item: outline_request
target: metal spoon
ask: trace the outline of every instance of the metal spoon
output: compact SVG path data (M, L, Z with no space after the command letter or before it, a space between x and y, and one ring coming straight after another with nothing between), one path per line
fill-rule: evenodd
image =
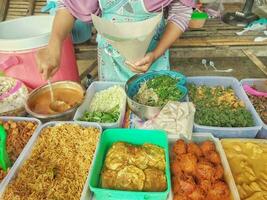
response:
M215 66L214 62L212 61L209 62L210 65L214 70L216 72L228 73L233 71L233 69L232 68L224 70L218 70Z
M50 107L53 111L58 112L64 112L69 109L72 107L63 101L57 100L54 99L54 95L51 82L52 81L48 80L48 85L50 90L51 100Z

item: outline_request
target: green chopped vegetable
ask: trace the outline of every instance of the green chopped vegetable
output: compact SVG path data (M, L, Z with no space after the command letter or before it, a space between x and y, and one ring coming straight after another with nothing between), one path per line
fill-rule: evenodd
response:
M166 75L162 75L151 79L143 83L140 88L138 92L134 97L135 100L140 103L145 105L152 106L164 106L169 101L178 101L180 100L182 96L182 92L177 88L177 84L179 81L179 79L176 79Z
M107 112L96 111L90 112L86 111L83 115L79 120L84 121L92 122L105 123L114 123L118 121L120 114L119 110L119 106L116 106L111 110Z
M204 85L198 86L194 84L188 84L189 92L189 96L190 100L194 103L196 107L195 122L200 125L220 127L250 127L254 125L254 121L252 115L246 108L244 102L243 102L235 96L234 90L230 87L226 88L220 86L214 87L209 87Z

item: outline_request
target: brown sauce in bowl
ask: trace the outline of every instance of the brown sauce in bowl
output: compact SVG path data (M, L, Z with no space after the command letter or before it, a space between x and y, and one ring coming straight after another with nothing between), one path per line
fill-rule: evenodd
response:
M35 95L29 102L29 107L32 112L39 114L43 114L48 115L52 114L56 114L59 113L51 109L51 95L49 89L42 91ZM70 106L69 110L70 109L77 105L81 103L83 99L83 93L80 91L70 88L53 88L54 98L55 100L62 101L69 105ZM63 111L64 112L68 110L68 109Z

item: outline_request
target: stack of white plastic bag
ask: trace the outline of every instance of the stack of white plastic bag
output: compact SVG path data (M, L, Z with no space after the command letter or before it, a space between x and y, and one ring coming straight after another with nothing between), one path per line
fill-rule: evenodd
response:
M185 138L190 140L192 136L194 120L195 110L195 108L192 102L168 102L161 111L154 119L146 121L146 122L142 124L142 123L139 124L139 128L148 129L159 129L164 130L169 134L177 134Z
M12 78L10 77L1 76L0 79L0 115L16 115L20 116L25 115L25 110L24 106L28 95L28 90L24 84L20 81Z

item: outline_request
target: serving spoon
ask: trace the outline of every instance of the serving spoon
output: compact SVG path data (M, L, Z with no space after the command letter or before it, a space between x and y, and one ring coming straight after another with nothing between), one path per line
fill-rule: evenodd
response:
M69 109L71 108L70 105L69 106L66 102L59 100L55 100L54 95L54 94L51 82L52 81L48 80L48 84L50 92L51 100L50 107L53 111L58 112L64 112Z

